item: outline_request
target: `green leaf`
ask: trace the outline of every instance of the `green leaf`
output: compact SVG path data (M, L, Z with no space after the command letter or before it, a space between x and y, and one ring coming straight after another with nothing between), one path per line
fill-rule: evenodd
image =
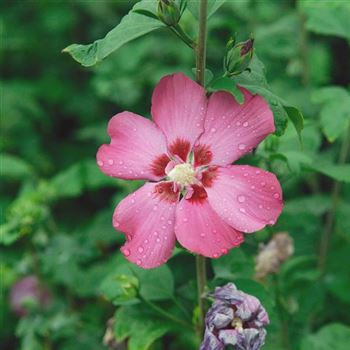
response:
M350 183L350 164L340 165L333 164L329 162L318 160L308 164L307 167L313 169L311 170L317 171L338 181L347 182L345 183Z
M338 36L350 40L350 28L349 24L350 12L350 4L345 1L327 1L317 2L309 0L300 1L301 7L307 18L306 25L307 29L319 34Z
M290 106L284 106L284 108L289 118L292 122L298 135L300 143L302 142L301 137L301 133L303 129L304 125L304 118L302 114L296 107Z
M227 0L208 0L208 18L212 16L226 1ZM197 20L199 16L199 3L201 3L197 0L188 0L187 3L187 7L188 9Z
M221 278L225 279L230 280L238 278L247 278L252 276L254 272L254 267L253 260L247 256L241 248L236 248L231 250L228 254L224 255L218 259L213 259L212 264L215 276L215 278Z
M159 267L151 270L146 270L139 268L133 266L133 270L138 278L140 283L140 295L146 300L162 300L171 299L174 295L174 281L173 276L171 271L167 265L163 265Z
M230 78L226 77L222 77L222 78L217 79L212 82L209 87L209 91L212 92L222 90L226 91L230 93L235 97L236 101L240 104L244 103L244 96L240 89L238 87Z
M350 123L350 95L348 91L343 88L335 86L330 86L315 91L312 96L312 100L317 104L321 105L320 119L323 132L327 138L329 142L333 142L340 136Z
M2 154L1 157L1 173L0 175L8 178L15 179L22 179L26 177L30 176L33 174L33 170L31 166L26 162L20 158L9 154Z
M148 308L139 305L137 306L124 306L118 309L115 316L114 334L119 342L129 337L128 346L128 350L148 350L154 342L161 337L171 329L172 325L163 320L159 319L159 316L152 314Z
M78 62L85 66L92 66L99 62L128 42L150 32L166 26L161 21L136 12L134 11L148 11L154 13L156 12L156 1L142 0L134 5L131 11L125 16L123 18L119 24L114 28L102 39L97 40L91 44L85 45L77 44L73 44L64 49L63 52L67 52Z
M249 67L251 71L246 71L237 76L233 77L233 81L238 85L246 88L251 92L262 96L269 104L273 112L276 130L275 133L279 136L283 134L287 125L287 114L283 106L288 104L272 92L266 80L265 73L265 68L262 62L258 58L255 53Z
M301 350L330 350L328 349L337 350L348 350L350 342L350 327L337 323L333 323L325 326L318 331L318 332L314 334L308 335L303 339L301 346Z

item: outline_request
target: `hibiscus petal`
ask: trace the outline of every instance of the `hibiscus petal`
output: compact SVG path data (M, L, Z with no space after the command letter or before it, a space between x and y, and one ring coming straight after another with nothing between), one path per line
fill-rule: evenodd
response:
M205 131L201 136L195 150L195 158L196 160L196 149L200 155L204 148L208 153L213 152L207 164L224 165L230 164L234 161L238 159L258 145L266 136L275 131L273 115L268 105L262 97L257 95L253 95L245 89L241 88L245 99L242 105L238 104L234 98L230 93L222 91L216 92L211 95L209 99L206 119L205 122Z
M222 255L227 253L229 249L239 245L243 242L243 236L241 232L237 231L223 221L215 211L211 207L207 199L202 199L198 196L194 200L190 199L182 199L176 210L176 220L175 231L177 240L187 249L195 253L212 258L217 258Z
M215 211L230 225L236 229L245 232L253 232L261 229L267 225L273 225L282 211L283 205L281 187L275 175L269 172L255 167L249 166L232 165L225 167L217 167L215 177L206 188L209 202Z
M179 194L172 191L172 182L164 182L160 183L147 183L120 202L115 211L113 217L113 225L119 231L125 233L127 240L121 250L128 260L144 268L151 268L156 267L166 262L170 257L175 244L174 226L176 206Z
M109 145L102 145L99 149L96 158L101 171L108 175L124 179L139 179L158 180L165 176L165 168L170 159L167 154L167 150L165 137L161 131L154 123L147 119L130 112L123 112L114 116L110 121L108 125L108 133L112 139Z
M181 73L177 73L163 77L155 89L152 98L152 115L154 120L163 131L167 138L169 149L174 155L177 154L185 161L189 152L192 148L193 144L204 130L204 121L207 101L204 88Z

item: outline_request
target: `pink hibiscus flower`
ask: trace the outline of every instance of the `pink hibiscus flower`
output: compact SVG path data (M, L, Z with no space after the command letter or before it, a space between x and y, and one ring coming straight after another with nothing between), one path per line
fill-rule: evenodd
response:
M211 258L217 258L243 242L243 233L250 233L275 223L283 207L281 187L274 174L252 166L230 165L258 145L266 136L275 130L272 112L262 97L241 89L245 97L244 104L238 104L230 93L219 91L207 98L205 90L200 85L179 73L163 77L155 89L152 99L152 114L154 122L130 112L119 113L110 120L108 130L111 140L110 144L100 146L97 155L97 164L105 174L122 179L150 181L119 203L113 215L113 226L126 235L127 240L121 251L128 260L144 268L153 268L166 262L172 254L176 239L189 251Z

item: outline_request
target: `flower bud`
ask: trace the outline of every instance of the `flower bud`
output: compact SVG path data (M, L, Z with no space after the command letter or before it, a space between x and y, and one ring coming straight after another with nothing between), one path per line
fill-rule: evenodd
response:
M12 287L10 293L10 304L12 311L20 317L25 316L31 308L36 307L44 307L48 306L51 301L51 296L47 288L41 285L39 281L36 276L27 276L17 281Z
M249 350L259 350L264 344L266 333L264 327L270 322L266 311L257 298L238 290L233 283L229 283L222 287L217 287L213 295L214 299L214 303L207 313L206 318L206 327L204 339L199 350L222 350L232 345L234 349Z
M274 235L267 245L262 246L259 253L256 258L256 264L255 268L256 274L256 278L259 279L263 278L267 275L273 273L277 273L281 264L293 254L294 250L294 246L292 238L286 232L282 232Z
M224 60L224 67L227 75L230 76L237 75L241 73L247 69L253 56L254 49L253 47L254 39L252 38L246 41L242 42L236 43L234 38L231 38L228 42L226 48L226 52Z
M181 14L180 10L175 1L176 0L159 0L158 5L158 16L160 20L164 23L169 26L173 26L177 25L180 19L181 15Z
M136 277L125 275L119 275L115 277L120 286L121 290L120 291L120 295L117 297L121 300L128 300L132 299L136 297L138 293L139 283L138 279Z

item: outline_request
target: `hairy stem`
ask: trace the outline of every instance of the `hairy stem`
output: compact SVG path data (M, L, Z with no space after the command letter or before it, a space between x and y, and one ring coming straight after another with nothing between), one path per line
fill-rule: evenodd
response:
M200 85L204 86L205 80L206 52L207 21L207 12L208 0L199 0L199 23L198 36L196 48L196 80ZM204 330L205 306L205 302L204 295L206 284L206 262L204 257L198 255L196 258L196 269L197 279L198 297L199 317L198 332L200 337L202 337Z
M331 238L333 230L335 216L339 200L341 187L341 183L337 181L334 181L331 199L331 207L326 217L325 228L323 234L321 238L319 254L319 267L322 273L324 272L328 251ZM349 126L342 143L340 153L339 152L338 164L343 164L345 163L350 152L350 126Z

